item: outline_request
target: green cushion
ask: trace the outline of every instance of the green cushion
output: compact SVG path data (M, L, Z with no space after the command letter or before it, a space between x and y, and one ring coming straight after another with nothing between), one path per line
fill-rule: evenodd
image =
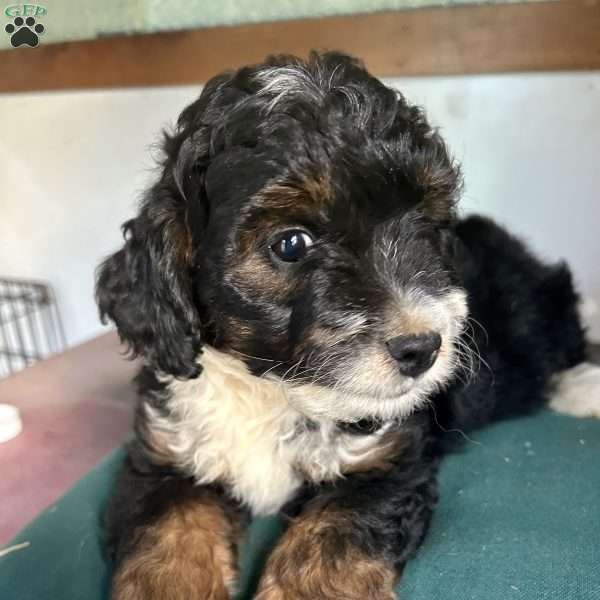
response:
M398 590L402 600L547 600L597 600L600 596L600 421L569 418L546 412L537 415L499 424L473 435L474 440L466 443L464 451L445 460L440 474L441 498L429 535L419 554L408 566ZM22 531L9 545L29 544L0 557L0 598L4 600L103 600L107 594L109 570L101 555L99 521L101 508L123 452L120 448L109 455L71 490ZM250 528L241 556L240 599L249 598L261 566L281 527L277 518L257 519Z

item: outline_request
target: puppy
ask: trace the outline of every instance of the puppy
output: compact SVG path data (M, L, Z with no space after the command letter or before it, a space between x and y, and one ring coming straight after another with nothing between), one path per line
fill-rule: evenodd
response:
M577 298L567 266L542 264L517 240L485 218L457 219L456 208L461 181L458 167L420 109L370 75L358 61L338 53L312 54L307 61L284 55L214 77L180 117L173 135L165 135L162 174L143 200L138 216L124 224L125 246L99 266L96 294L102 317L111 319L134 355L143 356L135 434L107 511L108 545L115 564L113 600L227 599L235 586L237 545L249 516L281 512L288 517L286 529L267 562L256 596L259 600L390 600L397 577L424 537L436 499L436 469L452 429L469 430L498 418L533 410L544 403L558 374L579 365L568 377L599 380L597 371L585 365L584 336L576 311Z

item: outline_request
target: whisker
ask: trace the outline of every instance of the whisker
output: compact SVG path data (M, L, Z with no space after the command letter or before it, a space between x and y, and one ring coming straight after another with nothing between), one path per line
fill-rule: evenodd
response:
M292 371L296 369L301 365L302 359L300 359L295 363L291 365L284 373L281 378L281 382L279 383L284 384L286 381L286 376Z
M489 344L489 335L486 329L478 320L471 316L467 316L467 320L469 323L473 323L479 327L484 334L486 338L486 344L490 345Z
M339 355L333 353L328 355L327 355L316 370L314 374L314 381L311 383L315 383L315 382L319 376L319 374L328 363L333 362L331 361Z
M284 364L286 363L283 361L281 361L279 362L268 369L263 373L260 376L260 378L266 378L267 375L275 369Z
M238 350L232 349L231 352L238 355L243 356L247 358L268 362L278 362L274 359L270 359L251 355L242 352Z
M457 433L461 435L465 441L466 441L479 446L483 446L482 443L469 437L462 429L457 428L447 429L440 424L438 418L436 409L434 403L428 399L427 404L432 410L434 420L436 424L442 432L447 433Z
M492 377L492 381L495 382L495 375L491 367L487 361L482 356L478 346L474 337L472 334L465 330L463 334L471 343L473 347L469 347L469 350L472 354L477 360L480 365L482 364L489 372ZM457 345L464 345L469 346L462 340L457 340Z

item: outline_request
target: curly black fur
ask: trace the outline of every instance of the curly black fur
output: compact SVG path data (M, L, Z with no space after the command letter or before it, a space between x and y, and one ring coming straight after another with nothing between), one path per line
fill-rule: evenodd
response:
M325 178L332 178L338 203L334 208L337 230L352 237L358 249L368 240L355 218L355 201L376 223L394 210L407 210L418 205L433 227L446 225L454 218L453 205L461 183L459 173L438 133L428 125L422 111L369 75L356 60L333 53L323 55L313 54L307 64L291 56L273 57L262 64L217 76L206 85L199 99L183 111L173 135L165 135L163 175L143 200L138 217L124 224L125 248L108 259L99 269L97 295L102 318L111 318L134 355L142 355L156 368L183 377L198 376L196 360L204 332L208 344L220 344L217 323L221 315L211 313L211 305L231 305L242 300L235 290L223 290L224 266L220 252L227 241L228 227L241 203L273 180L296 190ZM255 306L244 306L243 320L263 318ZM282 81L273 89L268 90L280 70Z
M479 355L472 378L458 370L446 385L430 393L431 408L399 423L396 431L405 441L390 469L353 473L334 483L308 484L284 510L295 517L320 506L331 506L345 514L347 526L339 531L338 550L349 544L400 569L422 540L436 499L435 472L450 429L468 430L496 419L534 409L544 402L551 376L584 360L584 336L576 312L577 297L566 265L544 265L516 239L492 222L479 216L460 221L455 213L462 178L439 133L428 124L422 111L367 73L358 61L338 53L312 54L307 62L290 56L270 57L265 63L218 75L206 85L199 99L183 111L174 133L165 136L163 174L143 200L138 216L125 224L125 247L101 264L96 292L102 317L112 319L131 351L145 359L141 405L168 412L169 391L160 378L165 375L187 380L201 375L198 359L204 344L242 358L251 373L284 376L297 363L307 372L322 364L331 336L339 336L336 352L320 380L324 386L335 386L363 351L382 341L390 308L389 287L415 285L421 293L442 301L452 289L465 289L473 328L462 333L461 342ZM157 466L145 439L146 414L142 407L137 417L138 436L125 467L108 518L111 544L120 561L133 550L145 527L171 506L194 493L191 481L173 464ZM317 240L302 263L276 263L270 249L286 224L310 233ZM373 420L341 416L341 427L360 435L373 431ZM345 325L347 317L366 316L365 330L357 335ZM386 250L393 247L401 258L391 266ZM226 483L222 484L223 505L231 506Z

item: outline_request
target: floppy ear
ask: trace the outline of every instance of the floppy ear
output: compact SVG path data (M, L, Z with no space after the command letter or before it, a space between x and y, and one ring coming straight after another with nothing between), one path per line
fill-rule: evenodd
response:
M161 179L149 191L143 201L138 216L124 224L125 247L104 261L97 270L96 297L103 323L109 318L115 323L122 341L126 343L134 356L142 355L150 365L166 373L185 378L193 378L201 372L196 358L201 350L201 323L192 299L191 272L194 268L195 250L206 221L207 203L203 176L210 160L216 127L221 121L224 110L236 97L226 91L234 74L224 72L207 83L198 99L186 108L179 117L175 136L165 136L164 149L166 156Z
M150 190L138 216L123 225L125 246L103 262L97 270L96 296L102 321L106 323L107 317L114 321L122 341L128 345L134 356L141 355L152 365L167 373L188 378L198 375L199 369L196 360L201 344L199 319L191 299L191 284L189 274L192 256L191 239L187 226L185 200L173 196L177 191L169 175Z

